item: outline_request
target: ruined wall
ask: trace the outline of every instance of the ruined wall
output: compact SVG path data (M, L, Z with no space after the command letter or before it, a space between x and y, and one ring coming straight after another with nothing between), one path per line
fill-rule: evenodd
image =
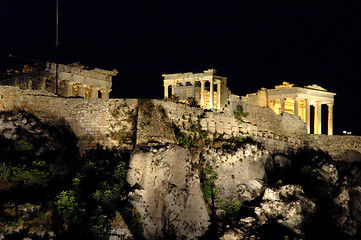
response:
M203 130L207 130L211 133L216 133L225 134L229 136L240 137L251 137L255 140L262 143L268 151L273 152L286 152L291 149L296 149L300 147L304 144L304 134L295 134L294 131L289 131L282 129L281 125L282 121L282 117L280 117L280 122L277 126L272 128L274 129L269 129L264 126L268 123L258 122L253 119L253 122L241 122L236 120L234 116L221 113L213 112L206 112L205 117L200 120L201 125ZM262 116L260 112L259 111L257 116ZM260 122L263 118L260 117ZM269 122L272 122L272 117Z
M316 149L320 149L328 153L332 156L334 160L344 160L352 162L356 161L361 162L361 136L339 135L308 135L308 142L309 146Z
M361 137L351 136L307 135L305 125L299 117L290 114L276 115L271 109L263 108L258 106L244 105L245 110L248 114L243 123L237 121L233 115L233 109L238 103L234 104L223 111L211 111L169 101L161 100L111 99L106 100L102 99L60 98L50 92L35 90L22 90L17 87L9 86L0 86L0 111L17 110L24 110L34 115L43 121L55 125L60 121L67 122L79 139L78 146L82 152L99 144L108 147L115 147L132 149L136 143L140 144L149 142L168 143L176 143L174 132L174 125L181 130L191 133L191 128L200 124L202 130L208 131L211 138L214 133L223 134L227 137L251 137L265 146L269 152L284 152L304 146L308 146L328 152L337 159L343 157L355 161L361 158Z
M233 115L220 112L214 112L169 101L159 100L140 100L140 111L138 111L138 99L111 99L107 100L72 98L60 98L50 92L35 90L22 90L16 87L0 86L0 111L21 109L33 114L42 120L53 125L60 121L66 121L71 127L79 139L78 146L82 152L99 144L108 147L116 147L132 149L135 143L139 144L153 142L164 143L177 143L174 134L174 125L183 131L190 132L191 127L200 124L203 130L208 131L211 138L214 133L223 134L227 137L234 136L245 137L250 136L254 139L264 144L269 151L286 151L290 148L294 149L302 145L303 141L299 135L283 135L279 128L282 117L272 114L278 119L277 128L273 127L274 131L267 129L265 124L255 121L263 121L261 111L253 111L251 116L259 116L250 118L254 123L241 123L236 120ZM270 117L268 125L272 125L275 121Z
M135 118L137 110L138 100L134 99L111 99L107 100L93 99L69 98L60 98L53 94L45 91L33 90L22 90L17 87L7 86L0 86L0 111L19 110L24 110L33 114L41 120L55 126L60 121L64 121L68 123L79 139L78 146L82 152L99 144L108 147L119 147L132 148L134 144L135 126Z
M282 135L288 136L295 135L302 135L307 134L306 126L299 116L296 116L292 114L284 113L280 115L275 114L273 110L268 108L252 105L244 104L244 110L249 114L245 119L246 122L257 123L257 126L262 129L267 129L273 132L276 132Z

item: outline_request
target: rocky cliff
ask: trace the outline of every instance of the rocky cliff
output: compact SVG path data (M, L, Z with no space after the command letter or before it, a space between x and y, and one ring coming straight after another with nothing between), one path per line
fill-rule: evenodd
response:
M17 109L24 107L25 111L18 111L8 102L2 103L3 111L0 116L1 152L0 193L2 197L0 221L2 238L13 237L55 239L78 233L79 237L121 239L332 239L359 239L361 222L360 198L361 192L361 171L357 136L352 140L355 144L349 147L347 138L341 155L335 155L336 140L329 140L328 149L321 136L315 141L302 134L302 124L291 116L270 116L269 122L263 122L262 109L249 109L248 123L237 123L230 109L222 113L205 112L198 108L176 103L157 100L108 101L94 107L95 102L81 102L78 106L92 116L100 112L109 120L97 118L98 126L84 121L77 123L78 117L72 115L77 111L72 105L78 99L69 99L62 119L58 113L49 112L43 105L41 113L24 101L17 105ZM117 147L110 153L78 155L79 139L90 141L92 131L102 143ZM280 124L267 130L266 125L276 121ZM226 134L236 126L239 134ZM204 119L211 114L211 119L204 127ZM37 199L30 197L32 192L39 192ZM291 130L287 130L288 121L294 126ZM352 158L347 157L347 149L353 153ZM108 125L106 134L101 132ZM94 146L95 141L86 146Z

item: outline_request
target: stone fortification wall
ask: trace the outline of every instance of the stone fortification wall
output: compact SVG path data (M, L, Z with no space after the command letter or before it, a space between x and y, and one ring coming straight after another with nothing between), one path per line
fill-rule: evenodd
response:
M278 128L274 127L273 130L268 129L263 125L255 121L256 124L247 122L241 122L236 120L234 116L216 112L205 112L205 118L202 118L200 122L203 130L207 130L211 133L215 133L224 134L229 136L240 137L251 137L255 140L259 142L263 143L267 150L271 152L282 152L287 151L290 149L296 149L304 144L304 135L298 135L291 131L286 131L278 126Z
M211 138L214 133L223 134L227 137L251 137L255 140L261 142L269 152L283 152L304 146L308 146L325 151L337 159L346 158L355 161L361 158L361 137L349 136L307 135L304 123L299 118L289 114L275 115L272 110L256 106L244 105L245 110L248 114L243 123L236 120L233 115L233 109L229 107L223 111L211 111L169 101L159 100L115 99L102 100L98 99L66 98L60 98L50 92L35 90L22 90L17 87L9 86L0 86L0 111L23 110L33 114L44 122L55 125L60 121L64 121L69 124L79 139L78 146L82 152L99 144L108 147L115 147L132 149L137 144L153 142L168 143L176 143L174 132L174 125L183 131L191 132L194 127L200 124L202 130L208 131Z
M245 112L249 114L247 116L244 120L245 122L256 123L260 129L267 129L270 131L283 135L287 136L298 135L303 135L307 134L306 126L299 116L296 116L292 114L284 113L280 115L275 114L273 110L268 108L247 104L242 104Z
M134 99L111 99L107 100L74 98L60 98L53 94L45 91L33 90L22 90L17 87L7 86L0 86L0 111L23 110L33 114L41 120L55 126L60 121L64 121L68 123L79 139L78 145L81 152L100 144L107 147L119 147L132 148L134 144L135 126L135 117L137 112L138 100Z
M324 151L330 154L334 160L344 160L352 162L356 161L361 162L361 136L339 135L331 135L333 136L325 135L308 135L308 143L310 147Z
M180 128L184 131L190 123L197 123L198 121L203 115L205 111L204 109L195 107L191 107L187 105L182 103L178 103L170 101L162 100L153 100L154 104L156 105L160 105L164 110L166 114L168 119L169 119Z
M277 126L273 127L273 131L266 128L266 124L256 122L255 119L259 121L263 120L261 113L262 108L258 109L258 112L253 111L253 115L258 114L258 119L255 117L251 118L254 122L251 123L241 122L235 119L234 115L228 111L210 111L195 107L190 107L185 104L181 104L169 101L159 100L151 100L153 106L149 107L153 110L154 119L160 118L158 115L164 114L162 118L175 125L181 130L190 134L194 131L194 127L200 124L202 130L209 132L209 137L213 137L213 134L222 134L226 137L251 137L255 140L263 143L267 150L271 152L283 152L292 149L296 149L304 144L303 135L298 135L294 132L305 132L304 125L299 123L295 126L302 128L291 131L282 130L281 123L285 123L289 120L282 120L283 116L279 116L271 112L273 118L277 120ZM141 111L138 118L137 143L141 140L146 141L145 135L149 139L156 139L159 134L164 134L164 141L171 142L175 142L174 137L170 137L169 131L165 130L154 133L155 129L166 129L161 122L154 121L153 123L143 124L144 112ZM299 121L296 117L295 121Z

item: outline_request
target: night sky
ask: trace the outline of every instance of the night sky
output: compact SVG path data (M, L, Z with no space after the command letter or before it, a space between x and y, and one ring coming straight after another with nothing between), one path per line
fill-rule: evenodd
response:
M262 87L271 88L286 81L302 86L312 84L317 84L336 94L334 110L334 134L340 134L344 129L361 136L361 105L360 100L361 78L361 9L359 1L195 1L181 1L67 0L59 0L60 7L59 28L59 61L63 63L80 62L84 65L112 70L117 68L120 72L113 82L112 97L138 97L161 98L163 93L162 73L199 72L211 68L217 69L218 75L227 77L229 87L234 94L240 95L255 92ZM0 0L0 71L32 62L8 57L10 53L17 56L44 61L55 60L55 0Z

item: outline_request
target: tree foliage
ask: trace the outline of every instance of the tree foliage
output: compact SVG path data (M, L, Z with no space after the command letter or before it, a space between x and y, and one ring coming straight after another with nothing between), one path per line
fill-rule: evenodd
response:
M243 107L241 106L243 105L238 105L235 111L234 112L234 116L238 121L242 123L244 122L243 119L248 116L248 113L244 111Z
M70 189L63 191L59 194L55 203L57 213L65 222L68 227L68 234L75 234L85 237L95 239L104 239L109 237L110 225L110 220L116 215L116 209L121 208L122 204L122 196L124 196L127 188L126 177L128 157L124 154L113 150L106 150L99 148L88 151L83 160L83 165L72 182Z

